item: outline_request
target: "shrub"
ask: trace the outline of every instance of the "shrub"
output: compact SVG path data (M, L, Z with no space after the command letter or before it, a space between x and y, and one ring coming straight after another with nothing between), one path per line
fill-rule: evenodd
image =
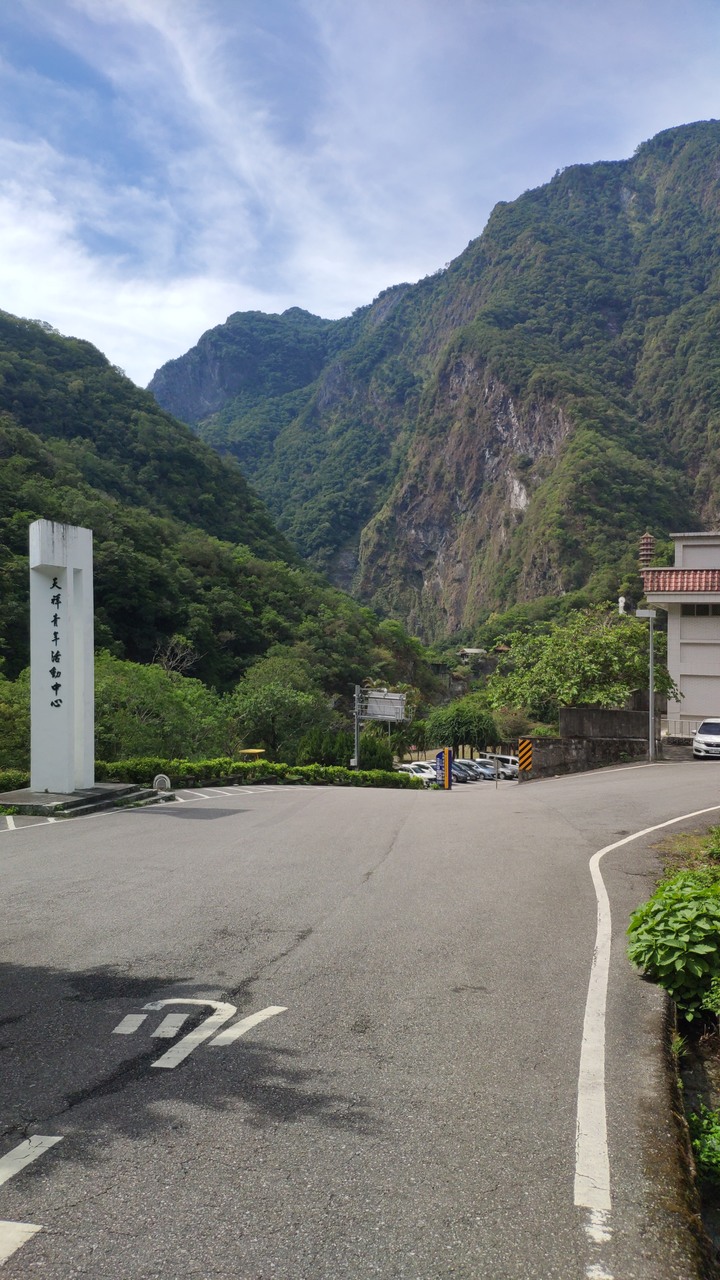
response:
M709 996L713 980L720 977L720 882L706 883L706 877L689 872L681 872L660 886L654 895L633 913L628 930L629 939L628 952L630 960L650 978L664 988L675 1001L682 1015L689 1021L702 1011Z
M326 785L377 786L393 788L422 789L422 781L398 772L379 770L359 770L316 764L300 767L265 760L249 761L235 761L228 757L196 761L162 759L158 757L138 757L127 760L111 763L96 762L96 780L110 780L149 785L157 774L167 774L172 786L208 785L213 782L241 782L250 784L265 782L303 782Z
M701 1103L698 1110L688 1115L688 1125L699 1178L705 1182L720 1187L720 1112L711 1110Z
M28 772L23 770L13 769L0 770L0 792L11 791L27 787L29 786L30 780Z

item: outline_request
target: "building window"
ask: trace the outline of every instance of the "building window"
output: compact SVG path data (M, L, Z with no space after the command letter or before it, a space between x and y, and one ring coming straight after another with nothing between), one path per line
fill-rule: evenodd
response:
M720 603L715 603L711 604L705 603L681 603L681 616L699 616L706 617L711 616L716 617L720 617Z

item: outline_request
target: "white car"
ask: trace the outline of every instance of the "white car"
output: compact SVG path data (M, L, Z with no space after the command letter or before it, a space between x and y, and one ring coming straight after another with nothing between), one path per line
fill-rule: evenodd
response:
M420 761L407 764L403 764L396 766L396 770L408 773L412 776L419 778L427 785L436 781L436 773L435 766L429 762Z
M697 759L715 757L720 757L720 717L704 720L698 727L693 738L692 748L693 752L693 758Z

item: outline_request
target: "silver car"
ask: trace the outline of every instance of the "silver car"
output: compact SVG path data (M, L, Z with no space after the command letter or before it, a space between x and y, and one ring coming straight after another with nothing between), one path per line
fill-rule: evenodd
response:
M693 738L693 757L697 759L713 757L720 757L720 717L704 720L697 729Z

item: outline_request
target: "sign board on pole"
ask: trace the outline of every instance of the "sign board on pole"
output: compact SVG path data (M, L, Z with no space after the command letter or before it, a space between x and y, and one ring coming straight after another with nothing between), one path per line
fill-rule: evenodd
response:
M405 717L405 694L399 693L392 693L385 690L362 690L363 705L362 719L393 721L402 721Z
M444 748L437 752L435 759L435 765L437 782L443 789L450 790L452 787L452 764L453 756L452 749L448 748Z

